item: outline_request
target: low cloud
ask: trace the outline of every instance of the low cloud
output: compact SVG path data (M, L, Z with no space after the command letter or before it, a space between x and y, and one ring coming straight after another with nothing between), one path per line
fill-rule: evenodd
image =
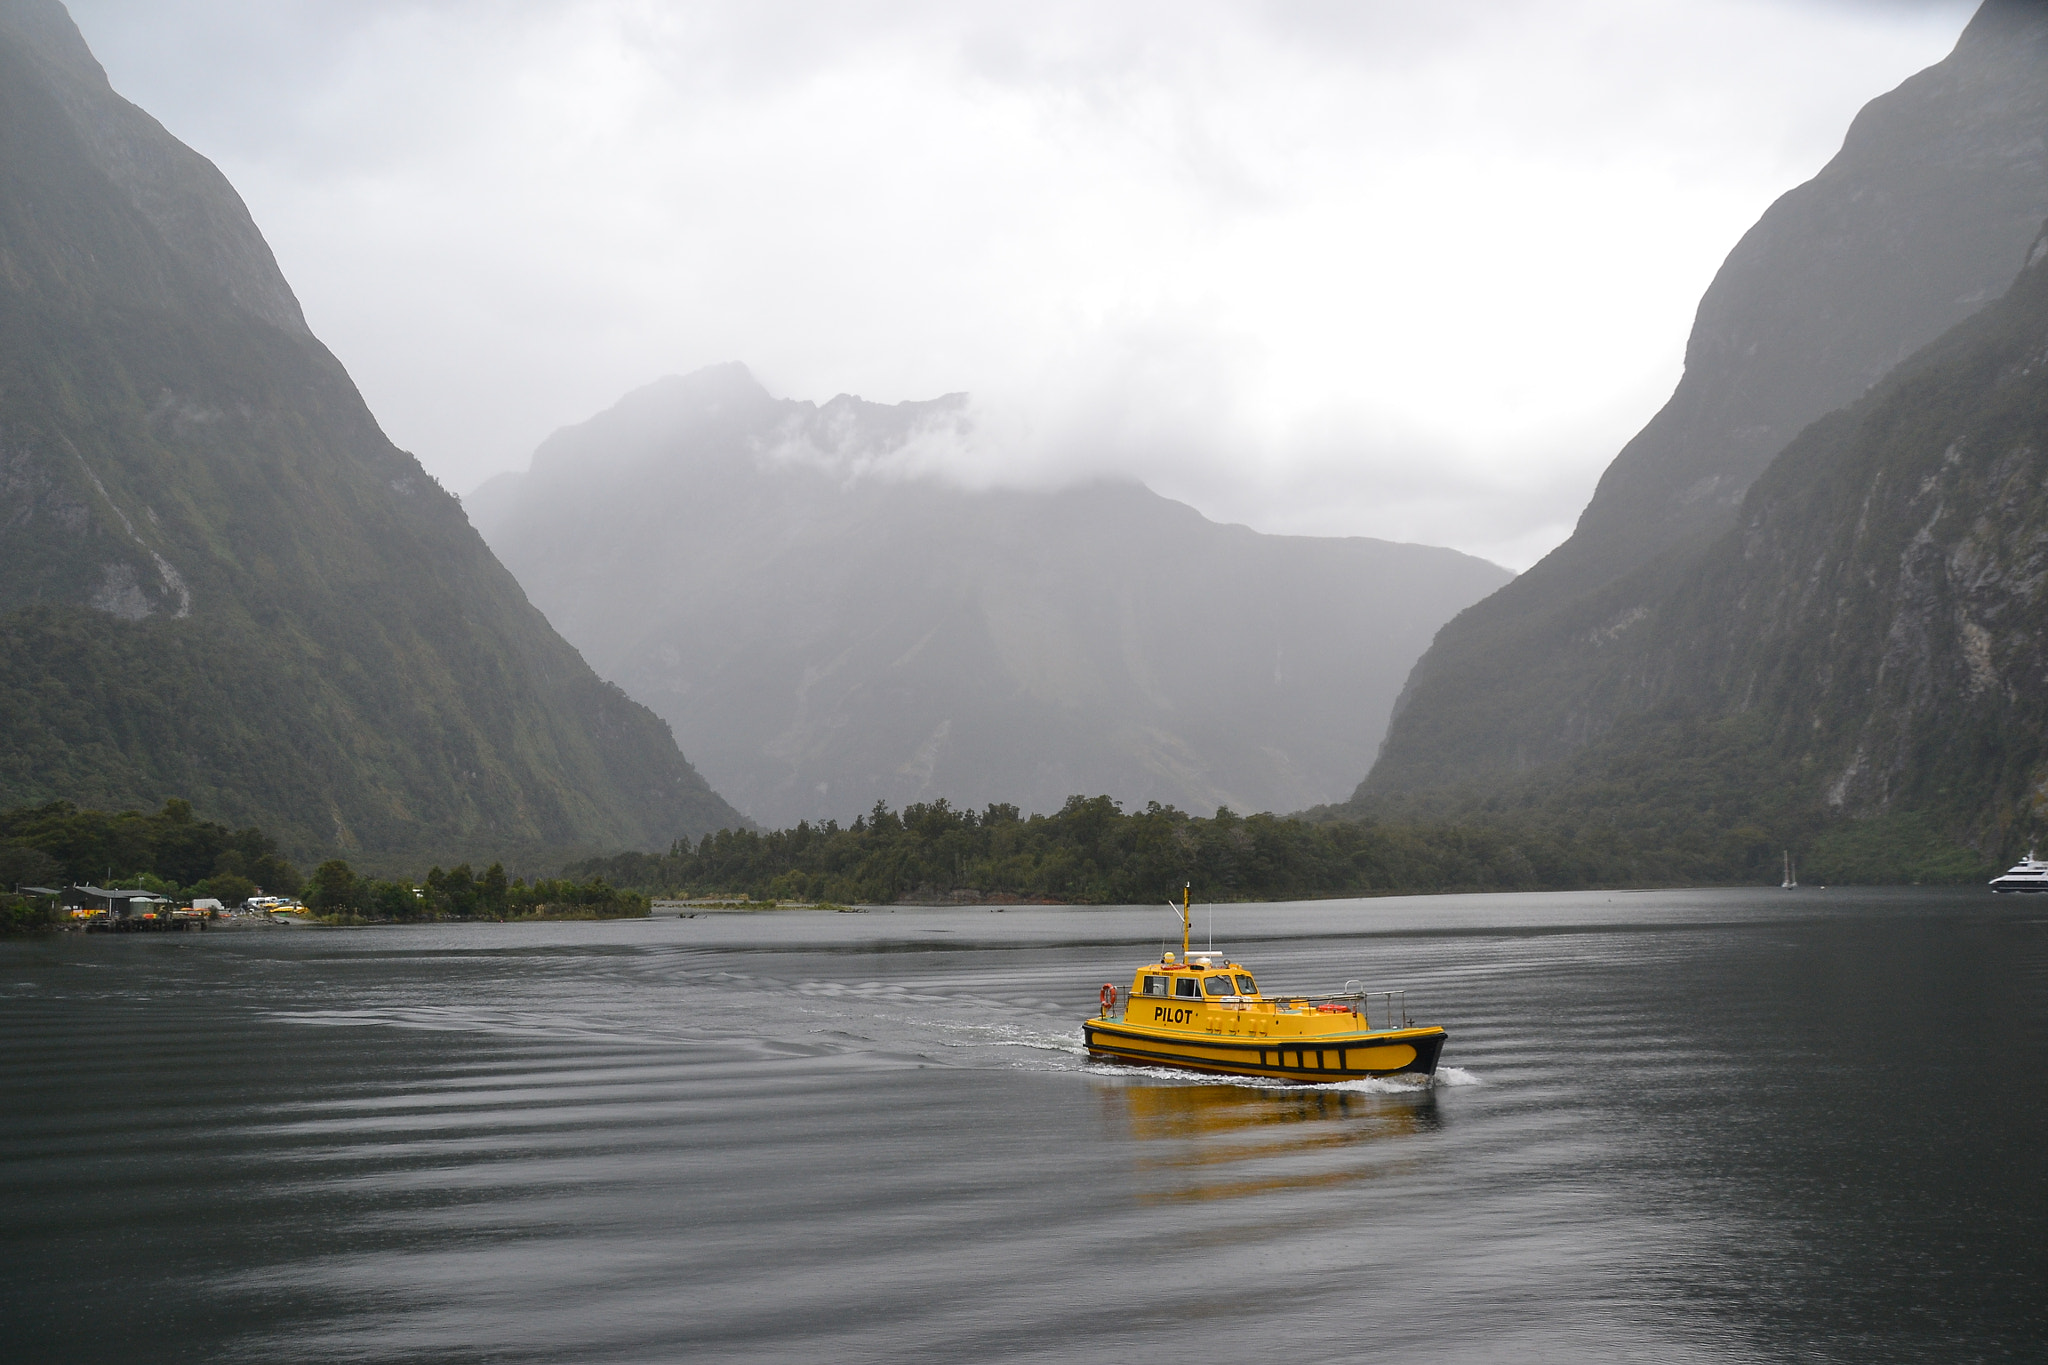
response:
M975 428L930 441L913 458L969 483L1129 474L1218 518L1278 529L1456 543L1520 568L1566 532L1605 463L1671 389L1695 302L1727 249L1773 197L1819 169L1860 104L1946 52L1969 12L1960 2L1861 6L1757 0L1509 0L1461 6L1164 4L659 4L649 0L334 0L75 0L73 10L119 88L220 164L245 194L320 333L349 366L392 435L458 489L523 463L538 440L656 376L737 358L779 393L822 400L845 390L882 402L972 392Z

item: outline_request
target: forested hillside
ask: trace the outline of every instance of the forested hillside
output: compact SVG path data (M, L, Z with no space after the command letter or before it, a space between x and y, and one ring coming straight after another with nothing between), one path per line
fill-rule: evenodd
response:
M184 797L208 817L270 829L287 849L413 854L648 846L738 822L680 755L664 723L594 674L530 604L467 523L458 503L384 437L343 368L308 331L292 293L236 193L214 167L116 94L56 0L0 0L0 802L68 801L117 809Z
M2048 7L2031 0L1986 0L1950 57L1869 104L1850 127L1841 151L1814 179L1784 195L1735 247L1700 304L1681 381L1667 405L1610 465L1571 539L1519 579L1447 625L1414 669L1361 796L1423 793L1538 770L1610 735L1629 712L1610 703L1628 691L1614 678L1611 645L1641 628L1642 590L1615 586L1632 573L1674 579L1732 527L1750 487L1802 428L1861 396L1903 359L2006 291L2048 208Z
M1367 794L1328 816L1631 828L1641 846L1669 845L1690 827L1701 839L1740 834L1801 847L1863 848L1864 868L1888 867L1903 881L2000 863L2048 836L2048 235L2042 236L2027 268L2003 298L1909 360L1862 400L1809 426L1748 492L1736 527L1704 548L1674 550L1588 598L1576 645L1584 665L1531 681L1527 691L1551 707L1603 718L1593 742L1535 773L1427 793Z

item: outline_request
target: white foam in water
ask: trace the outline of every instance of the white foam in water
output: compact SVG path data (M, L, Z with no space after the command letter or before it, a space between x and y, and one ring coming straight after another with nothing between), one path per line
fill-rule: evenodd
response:
M1407 1073L1395 1076L1366 1078L1323 1085L1306 1085L1298 1088L1320 1089L1371 1094L1412 1093L1432 1088L1434 1082L1428 1077Z
M1137 1066L1097 1060L1093 1068L1136 1078L1231 1086L1266 1091L1309 1091L1378 1094L1410 1094L1430 1089L1433 1085L1464 1086L1483 1084L1462 1068L1440 1068L1434 1081L1411 1073L1385 1077L1362 1078L1338 1082L1299 1082L1266 1077L1242 1076L1157 1066Z

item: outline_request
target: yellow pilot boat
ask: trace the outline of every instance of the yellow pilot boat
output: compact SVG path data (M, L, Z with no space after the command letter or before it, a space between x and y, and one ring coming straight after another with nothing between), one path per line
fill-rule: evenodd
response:
M1345 993L1328 997L1262 995L1248 969L1223 955L1188 950L1191 905L1184 888L1182 951L1138 968L1126 993L1112 983L1102 987L1100 1013L1082 1024L1089 1054L1121 1062L1308 1083L1322 1083L1408 1074L1432 1077L1448 1035L1440 1026L1415 1027L1406 1015L1403 991L1365 992L1348 983ZM1385 1026L1373 1027L1375 1001L1383 1003Z

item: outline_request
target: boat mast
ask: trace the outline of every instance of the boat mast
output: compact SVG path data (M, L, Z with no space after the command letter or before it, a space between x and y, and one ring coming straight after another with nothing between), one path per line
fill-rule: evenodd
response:
M1184 884L1183 921L1183 945L1181 957L1184 962L1188 954L1191 925L1191 908L1190 903L1191 883Z

